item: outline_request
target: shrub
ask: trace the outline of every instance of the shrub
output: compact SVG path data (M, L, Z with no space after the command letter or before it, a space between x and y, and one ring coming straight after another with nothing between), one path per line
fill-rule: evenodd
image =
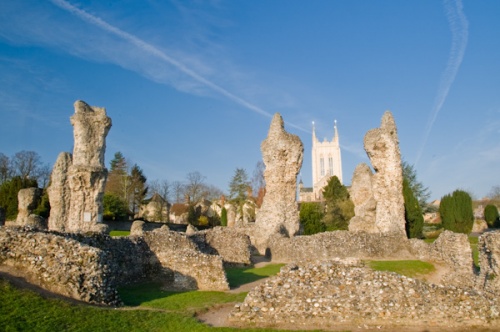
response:
M310 235L326 231L326 226L322 222L323 214L323 208L321 203L307 202L303 202L300 206L300 214L299 212L300 223L303 225L304 235Z
M221 217L220 222L221 222L221 226L227 226L227 211L225 207L222 207L221 213Z
M474 217L472 207L472 200L470 196L467 192L460 190L456 190L450 195L445 195L441 200L439 211L441 217L443 228L454 232L467 234L471 232L474 221Z
M484 217L489 227L498 227L499 219L499 214L498 210L496 206L491 204L487 204L484 210Z
M127 204L119 197L114 194L109 193L105 193L103 199L103 220L123 220L127 218L128 212Z

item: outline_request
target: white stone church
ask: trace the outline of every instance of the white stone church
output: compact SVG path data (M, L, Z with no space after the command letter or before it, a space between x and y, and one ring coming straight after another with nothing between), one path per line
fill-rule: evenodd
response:
M299 187L299 202L316 201L322 201L322 190L327 184L331 176L337 176L341 183L343 183L342 172L341 154L336 121L335 119L334 128L334 135L332 140L328 141L326 138L321 142L317 139L313 121L312 136L312 178L313 188L307 188L303 186L302 180L300 180Z

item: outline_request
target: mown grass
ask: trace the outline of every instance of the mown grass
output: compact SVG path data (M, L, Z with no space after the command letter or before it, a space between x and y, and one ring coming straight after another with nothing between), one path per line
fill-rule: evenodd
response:
M118 291L127 308L118 309L72 304L66 301L54 299L47 299L31 291L16 288L7 281L0 278L0 331L110 331L172 331L187 332L222 331L227 332L250 331L278 331L273 329L242 329L210 327L201 323L195 318L195 314L202 312L211 307L227 303L243 301L246 293L203 292L199 291L181 292L162 291L159 284L150 283L125 287ZM263 268L232 269L230 280L235 284L243 284L243 281L237 281L238 274L245 277L251 275L263 277L277 273L282 265L274 264ZM245 270L249 271L246 275Z
M247 293L239 293L235 294L229 293L210 291L196 291L178 292L162 290L160 284L154 283L141 284L124 287L118 290L121 298L126 306L139 306L186 313L193 313L203 311L211 307L214 303L221 304L235 302L242 302Z
M260 279L268 277L277 274L280 270L285 264L269 264L265 266L260 268L234 267L226 269L226 273L230 287L232 288L240 286L244 284L256 281Z
M128 236L130 235L130 231L124 231L116 230L112 230L114 231L110 231L109 235L112 236L116 237L123 236Z
M436 270L435 269L434 265L430 263L417 260L396 260L394 261L369 261L368 264L371 268L377 271L386 271L395 272L399 274L404 275L408 277L412 277L422 276L430 273Z

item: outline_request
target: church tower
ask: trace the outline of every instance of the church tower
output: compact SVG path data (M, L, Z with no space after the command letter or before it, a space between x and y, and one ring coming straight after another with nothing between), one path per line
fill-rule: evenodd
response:
M326 138L322 141L319 141L316 136L314 124L313 121L312 136L312 172L313 188L303 188L299 190L300 201L317 201L322 200L322 190L327 184L331 176L337 176L341 183L343 183L342 172L341 154L337 126L337 122L335 119L334 126L334 134L333 138L330 142Z

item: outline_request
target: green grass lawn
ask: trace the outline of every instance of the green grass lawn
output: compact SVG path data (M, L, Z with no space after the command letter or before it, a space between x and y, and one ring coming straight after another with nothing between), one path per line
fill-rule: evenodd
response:
M109 235L112 236L116 237L123 236L128 236L130 235L130 231L124 231L116 230L112 230L114 231L110 231Z
M0 331L101 331L187 331L191 332L216 331L232 332L245 331L278 331L271 329L250 329L216 328L205 325L196 320L195 314L225 303L242 302L247 293L204 292L200 291L178 292L173 292L161 290L159 285L152 283L123 287L118 291L127 307L118 309L83 305L76 305L62 300L46 299L38 294L28 290L18 289L5 280L0 278ZM241 280L237 280L239 276L245 280L255 280L256 276L262 278L277 273L282 265L272 264L263 268L254 268L228 269L229 280L236 285L246 283Z
M241 268L237 267L229 268L226 269L226 273L230 287L232 288L261 279L267 277L277 274L280 270L285 264L269 264L265 266L260 268L251 268L245 267Z
M395 272L399 274L404 275L408 277L415 277L425 275L435 271L434 265L430 263L417 260L399 260L395 261L369 261L368 264L371 268L377 271L386 271Z

